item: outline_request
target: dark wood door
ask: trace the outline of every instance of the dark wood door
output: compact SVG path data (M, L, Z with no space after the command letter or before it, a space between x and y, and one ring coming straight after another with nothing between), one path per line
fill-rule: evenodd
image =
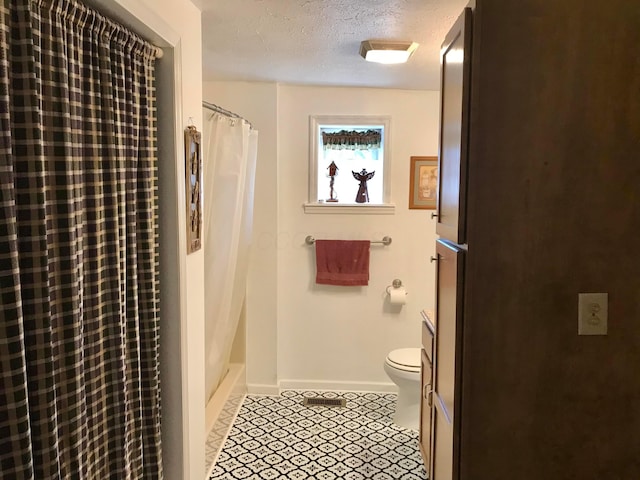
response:
M461 367L462 312L464 281L464 250L446 241L438 240L436 244L437 261L436 274L436 304L433 373L434 401L433 472L433 480L450 480L458 478L460 389Z
M439 154L438 168L437 223L436 230L438 235L459 244L465 242L466 182L468 151L469 101L472 11L467 7L447 35L441 49L441 96Z

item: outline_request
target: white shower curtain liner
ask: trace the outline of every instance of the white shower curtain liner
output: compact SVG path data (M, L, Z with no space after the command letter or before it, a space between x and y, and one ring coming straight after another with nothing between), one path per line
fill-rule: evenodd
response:
M204 240L205 276L205 353L206 403L211 398L227 371L233 342L245 298L253 220L254 191L258 134L245 120L233 118L205 109L204 148Z

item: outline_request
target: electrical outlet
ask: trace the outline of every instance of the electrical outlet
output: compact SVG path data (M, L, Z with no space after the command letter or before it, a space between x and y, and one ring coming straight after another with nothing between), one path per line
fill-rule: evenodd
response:
M578 304L579 315L578 322L578 335L607 335L608 311L608 293L580 293Z

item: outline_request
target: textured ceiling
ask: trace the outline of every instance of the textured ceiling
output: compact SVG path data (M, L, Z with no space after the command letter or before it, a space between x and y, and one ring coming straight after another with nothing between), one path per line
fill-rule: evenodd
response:
M191 0L202 9L203 41L203 80L229 80L264 81L299 84L439 90L439 49L445 34L469 0ZM359 54L360 42L367 39L400 40L413 41L421 44L406 65L383 65L366 62Z

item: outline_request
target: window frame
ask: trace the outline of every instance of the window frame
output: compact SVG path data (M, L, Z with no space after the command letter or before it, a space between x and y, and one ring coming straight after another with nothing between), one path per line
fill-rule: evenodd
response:
M309 115L309 168L308 191L308 202L304 204L305 213L358 213L391 214L395 212L395 206L391 201L391 131L390 127L391 117L387 115ZM318 176L319 160L318 155L319 149L320 127L335 127L352 126L359 128L373 127L378 128L382 125L383 183L383 203L365 203L361 204L344 202L330 203L318 201Z

